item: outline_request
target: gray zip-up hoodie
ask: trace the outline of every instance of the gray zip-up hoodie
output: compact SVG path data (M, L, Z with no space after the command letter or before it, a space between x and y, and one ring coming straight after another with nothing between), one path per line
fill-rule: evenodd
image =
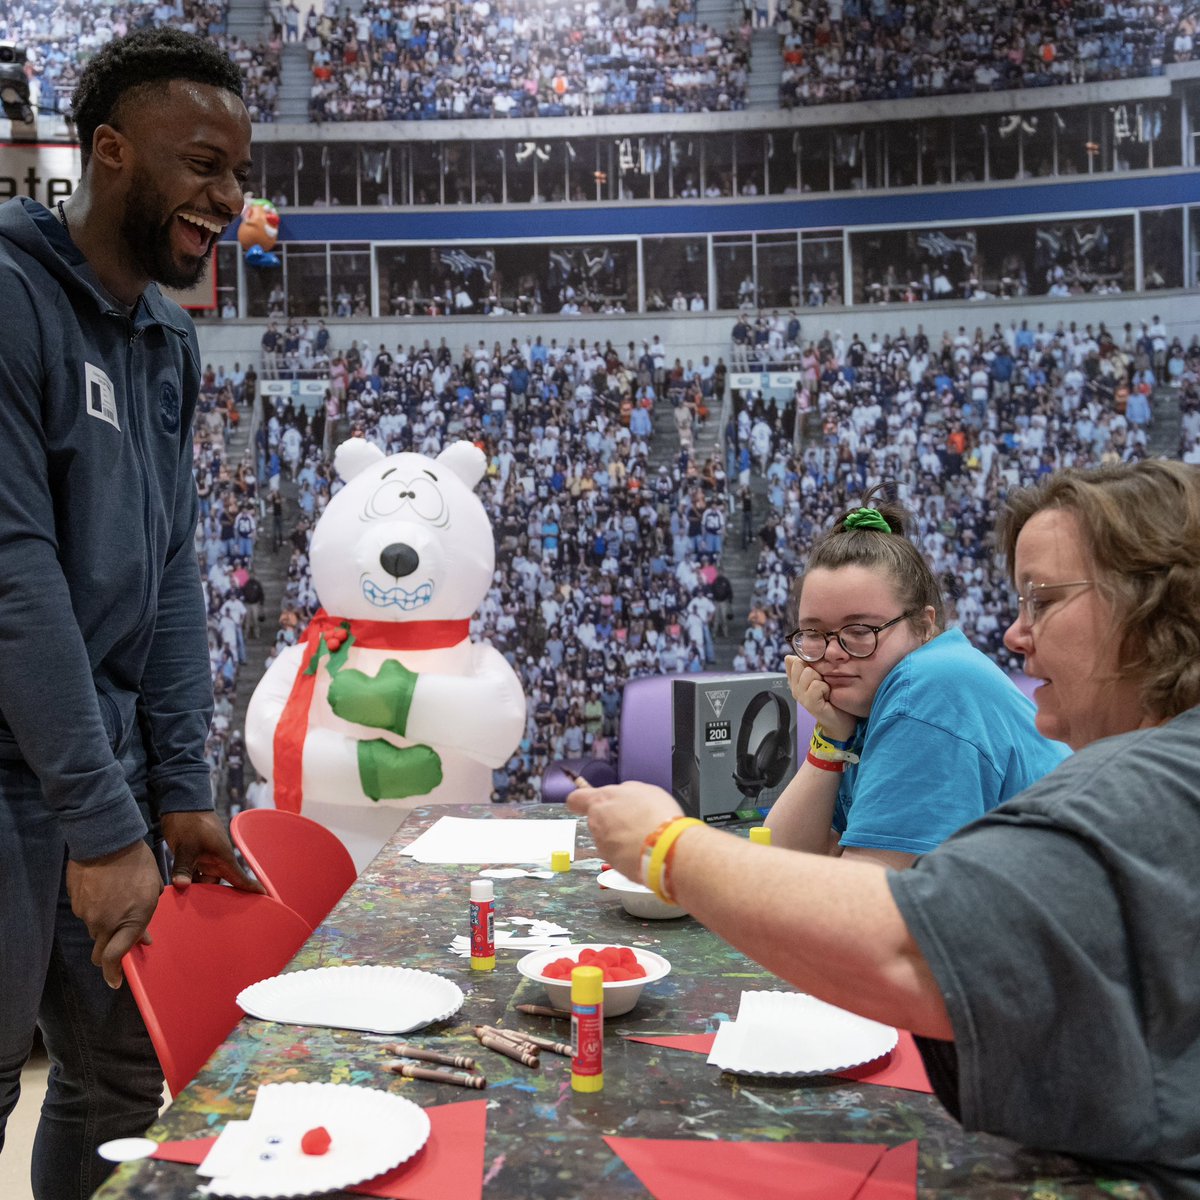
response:
M212 799L204 747L213 708L205 615L194 542L198 506L192 472L191 423L198 393L199 355L194 327L186 314L150 284L129 316L110 299L54 215L30 199L19 198L0 208L0 759L22 759L38 774L46 803L56 812L72 859L89 859L131 845L146 829L119 759L145 760L151 801L163 812L211 809Z

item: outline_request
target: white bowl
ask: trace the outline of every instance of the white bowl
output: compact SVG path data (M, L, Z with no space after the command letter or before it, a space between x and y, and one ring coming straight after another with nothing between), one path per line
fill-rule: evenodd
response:
M661 900L650 888L631 880L615 869L608 869L597 876L599 885L616 893L625 909L630 915L644 919L673 919L689 915L681 906Z
M576 959L584 949L600 950L615 943L587 943L556 946L531 952L517 961L517 969L525 977L544 984L550 1004L554 1007L568 1012L571 1007L571 981L544 976L542 972L545 966L561 957ZM632 950L640 964L646 972L645 977L626 981L603 982L604 1017L624 1015L635 1007L646 985L663 978L670 972L670 963L663 957L653 952L635 947L617 947Z

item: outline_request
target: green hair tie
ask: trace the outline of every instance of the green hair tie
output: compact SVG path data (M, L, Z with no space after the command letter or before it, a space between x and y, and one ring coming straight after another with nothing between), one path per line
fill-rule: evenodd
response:
M875 508L861 507L845 517L843 524L844 528L851 529L871 529L891 533L892 529L886 520Z

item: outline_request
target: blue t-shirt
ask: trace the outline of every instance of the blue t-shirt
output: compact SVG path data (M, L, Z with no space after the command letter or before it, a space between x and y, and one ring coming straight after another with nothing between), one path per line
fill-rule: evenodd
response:
M952 833L1028 787L1058 765L1070 753L1066 745L1043 738L1034 727L1034 706L998 667L956 630L949 630L900 660L879 685L868 720L860 722L855 741L860 763L846 765L832 822L842 845L923 854L933 850Z

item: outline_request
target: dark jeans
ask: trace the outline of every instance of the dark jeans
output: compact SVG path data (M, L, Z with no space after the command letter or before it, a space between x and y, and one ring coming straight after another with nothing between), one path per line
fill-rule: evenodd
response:
M66 847L57 820L43 802L37 777L23 764L0 762L0 1149L7 1117L17 1103L21 1070L30 1053L35 1024L41 1028L51 1062L48 1086L33 1150L32 1187L35 1200L86 1200L113 1169L95 1154L96 1145L112 1138L139 1135L155 1121L162 1098L162 1077L154 1051L127 984L114 992L91 961L92 941L82 923L71 912L65 886Z

